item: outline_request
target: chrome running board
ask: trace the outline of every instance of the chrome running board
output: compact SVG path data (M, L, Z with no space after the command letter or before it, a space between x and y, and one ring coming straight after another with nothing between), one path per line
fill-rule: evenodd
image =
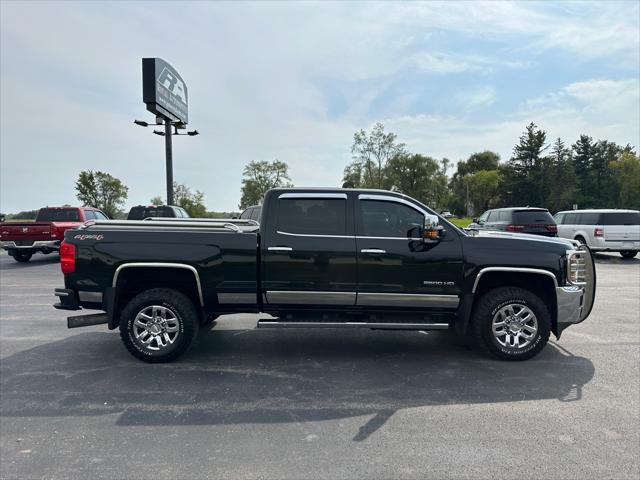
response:
M333 322L311 321L288 321L266 320L258 320L257 324L257 328L359 328L403 330L446 330L450 327L448 323L417 323L385 322Z

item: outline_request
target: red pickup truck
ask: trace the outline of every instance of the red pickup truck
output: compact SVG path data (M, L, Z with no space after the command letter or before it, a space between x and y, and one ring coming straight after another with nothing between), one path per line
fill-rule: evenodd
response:
M17 262L28 262L34 253L38 252L48 254L59 250L61 241L64 237L64 232L68 229L75 228L89 220L105 220L109 219L104 213L97 209L89 207L79 207L64 206L60 207L47 207L40 209L34 222L0 222L0 244Z

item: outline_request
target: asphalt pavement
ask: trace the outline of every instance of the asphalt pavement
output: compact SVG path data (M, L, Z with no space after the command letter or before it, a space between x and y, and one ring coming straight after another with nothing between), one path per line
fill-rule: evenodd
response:
M213 330L202 332L195 348L175 364L149 365L132 358L121 345L118 334L100 326L67 330L64 312L52 309L54 287L63 286L57 256L36 255L30 263L20 265L2 253L0 257L0 477L5 478L85 479L90 478L190 479L415 478L523 479L528 478L640 478L640 259L622 260L617 254L597 255L598 290L593 314L582 324L571 327L534 359L520 363L502 362L452 344L444 333L394 332L359 330L254 330L257 315L222 316Z

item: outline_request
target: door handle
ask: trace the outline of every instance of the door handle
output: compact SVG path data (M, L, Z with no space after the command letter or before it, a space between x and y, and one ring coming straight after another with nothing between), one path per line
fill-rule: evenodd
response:
M268 251L290 251L294 250L290 247L284 246L275 246L273 247L268 247Z
M361 249L361 253L370 254L385 254L386 252L385 250L381 249Z

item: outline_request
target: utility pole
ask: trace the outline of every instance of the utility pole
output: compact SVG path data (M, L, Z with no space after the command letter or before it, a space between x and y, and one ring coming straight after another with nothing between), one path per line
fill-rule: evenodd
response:
M169 119L165 119L165 139L166 161L166 181L167 201L167 205L174 205L173 178L172 151L172 140L171 123Z

